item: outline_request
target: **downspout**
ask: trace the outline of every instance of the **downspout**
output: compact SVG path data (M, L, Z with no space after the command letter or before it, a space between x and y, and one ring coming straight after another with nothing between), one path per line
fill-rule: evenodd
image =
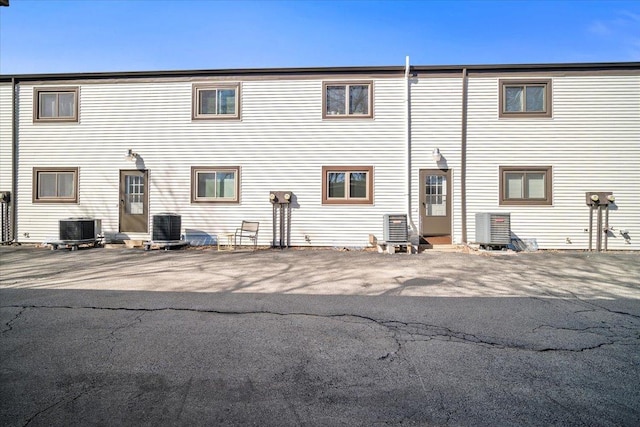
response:
M11 100L12 104L12 120L11 128L12 150L12 170L11 174L12 178L12 191L10 203L11 203L10 228L11 226L11 242L16 242L17 238L17 226L16 222L17 216L17 201L18 179L18 137L17 130L18 116L17 99L16 92L17 88L16 84L15 77L12 77L12 96Z
M461 177L461 201L462 243L467 245L467 210L466 187L467 148L467 123L468 101L468 76L467 69L463 67L462 74L462 107L461 130L461 169L460 173Z
M411 209L412 205L411 201L412 193L411 168L412 165L411 160L411 116L410 93L410 60L409 56L406 56L405 67L405 104L406 102L405 111L406 115L405 120L405 136L406 158L406 173L407 191L406 208L408 223L413 231L417 231L413 222Z

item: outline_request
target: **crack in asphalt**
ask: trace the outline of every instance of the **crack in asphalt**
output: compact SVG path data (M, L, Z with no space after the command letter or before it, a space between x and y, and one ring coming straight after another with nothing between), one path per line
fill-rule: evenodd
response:
M640 315L638 315L622 311L612 310L597 304L593 302L582 299L577 295L575 293L568 290L564 290L571 295L578 301L586 306L591 307L595 310L599 309L614 314L629 316L636 319L640 319Z
M622 311L613 310L590 301L582 299L574 292L567 290L562 291L572 296L574 300L578 302L582 309L573 311L574 314L589 312L595 312L599 310L605 311L614 314L632 317L635 319L640 319L640 315ZM550 302L550 297L555 302L559 300L554 300L561 294L547 291L543 293L549 297L530 296L529 298L538 301L547 303ZM570 299L566 299L565 302L570 302Z
M143 312L138 315L132 320L122 325L116 327L108 333L110 334L103 338L98 338L95 342L105 341L109 341L113 343L109 348L109 355L113 354L115 347L115 342L117 342L117 338L116 333L120 331L128 328L134 325L142 322L142 317L148 312Z
M28 418L22 426L25 427L28 425L36 418L40 415L54 408L62 403L69 403L73 402L91 390L89 389L82 391L71 399L68 399L68 396L66 396L43 409L37 412Z
M532 329L534 333L542 329L545 329L561 331L568 331L580 333L592 333L598 335L610 337L612 333L614 337L620 335L616 330L623 330L635 332L638 338L640 338L640 330L636 327L631 327L623 325L607 326L609 325L592 326L577 328L564 327L545 324L536 327Z
M188 381L187 383L185 392L183 393L179 411L178 412L176 419L176 421L179 421L182 415L188 395L191 389L193 380L193 376L191 376Z
M412 361L401 354L404 345L413 342L424 342L434 340L477 345L487 348L525 351L537 353L558 352L584 352L612 345L640 345L640 333L624 333L638 330L625 326L613 326L606 325L578 327L565 327L543 324L533 328L532 333L544 330L563 331L578 333L591 333L607 340L603 342L574 348L562 347L537 347L533 344L511 342L506 339L479 335L455 330L442 326L418 322L406 322L395 320L383 320L363 315L346 313L320 314L297 312L281 312L265 310L247 311L225 311L209 309L163 307L155 308L108 307L60 305L7 305L0 308L17 308L21 310L7 323L3 333L13 330L13 323L29 309L56 309L126 311L138 313L135 317L114 328L109 334L109 338L114 338L118 332L142 322L142 318L148 313L168 311L179 312L204 313L224 315L262 315L285 316L303 316L337 320L348 323L361 324L369 323L384 327L389 333L389 337L395 344L395 348L377 359L381 361L391 361L397 357L407 361L413 366L423 391L427 393L424 382ZM23 425L27 426L38 417L62 404L73 402L92 390L86 389L71 397L67 395L28 417ZM447 408L441 391L439 391L441 408L446 417L445 425L448 424L455 411ZM180 418L191 384L191 378L185 391L177 420ZM614 314L636 316L628 313L613 311L593 304L592 306ZM547 395L548 399L566 411L569 410L552 397Z
M135 324L143 322L141 318L147 313L145 311L137 316L131 321L119 326L115 328L109 333L109 337L111 338L115 337L115 334L120 331L124 329L126 329L134 325Z
M640 341L640 336L634 337L620 337L616 339L607 336L607 341L593 345L574 348L566 347L544 347L536 348L529 345L501 341L468 333L459 332L439 326L416 323L402 323L402 327L415 328L413 332L405 331L414 339L402 339L402 342L416 342L434 340L474 344L489 348L535 352L535 353L556 352L582 352L616 344L625 345L639 345L640 342L633 344L628 343L629 340L636 340ZM378 320L378 323L389 328L396 328L399 326L386 324ZM425 331L416 330L419 327ZM423 339L415 339L417 337Z
M582 418L579 412L563 404L557 399L553 397L550 393L543 391L544 396L558 407L562 409L566 413L570 416L576 421L580 423L581 426L587 426L590 424L585 423Z
M27 307L17 306L13 308L21 308L21 309L14 317L14 318L5 323L6 329L3 329L0 333L4 334L6 332L10 332L13 328L13 323L26 311Z
M14 321L27 309L81 309L143 312L132 321L113 330L110 334L112 336L118 331L140 322L143 315L149 312L176 311L228 315L250 315L301 316L324 318L339 319L345 322L350 318L374 323L384 327L392 333L391 338L395 341L396 349L378 358L378 360L384 360L391 359L401 351L404 343L435 340L479 345L488 348L492 348L535 352L539 353L552 352L582 352L616 344L627 345L636 345L640 343L629 342L640 340L640 333L636 336L623 336L616 334L612 337L601 333L596 335L602 336L607 341L597 344L575 348L565 347L535 347L530 345L511 342L488 336L484 336L453 330L446 327L417 322L405 322L394 320L383 320L363 315L343 313L331 314L318 314L298 312L280 312L264 310L248 311L225 311L209 309L181 308L169 307L149 308L81 306L59 305L7 305L0 308L22 308L21 312L11 321L7 322L8 327ZM612 330L617 327L601 326L575 329L556 327L549 325L540 325L532 331L544 328L582 332L590 329L597 330ZM630 313L616 313L625 315ZM602 308L606 311L613 311Z

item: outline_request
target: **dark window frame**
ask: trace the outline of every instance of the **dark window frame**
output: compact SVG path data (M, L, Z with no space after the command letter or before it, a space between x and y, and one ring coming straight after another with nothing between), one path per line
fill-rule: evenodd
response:
M348 205L352 204L367 205L372 205L374 202L374 166L322 166L322 205ZM328 176L329 173L343 173L347 174L354 173L361 173L363 172L367 174L366 183L366 188L367 198L349 198L349 179L345 179L345 198L330 198L328 194L329 189Z
M539 205L537 206L548 206L553 204L553 171L552 166L499 166L499 205L514 206L520 205L525 206ZM528 173L543 173L545 176L545 198L521 198L519 199L506 197L506 173L522 173L524 177ZM526 185L526 179L523 179L523 185ZM523 194L526 193L525 188L523 188Z
M78 194L79 190L78 186L79 180L79 167L33 167L32 194L32 203L71 203L75 204L78 203ZM40 173L54 173L58 174L63 173L73 173L73 197L61 197L57 196L53 197L44 197L40 196Z
M552 79L529 79L525 80L519 79L499 79L499 118L528 118L532 117L547 118L551 118L553 113ZM526 96L526 86L545 86L545 99L544 101L545 111L515 111L505 111L506 107L506 87L522 87L525 98ZM524 99L523 103L526 107L526 99Z
M198 204L219 204L223 203L230 204L240 204L240 166L191 166L191 203ZM198 184L197 175L202 172L213 172L217 173L222 172L235 172L235 199L223 198L205 198L197 196Z
M79 121L79 94L80 92L79 87L35 87L33 93L33 123L71 123ZM61 116L43 117L41 114L41 94L55 94L59 97L60 94L68 94L70 93L74 95L73 116ZM56 106L60 105L56 100Z
M373 119L374 103L374 85L373 81L369 80L367 81L324 81L322 88L322 115L323 119L337 120L352 119ZM349 92L348 88L351 86L368 86L368 114L349 114ZM345 88L345 114L327 114L327 87L344 86Z
M192 120L241 120L241 83L225 83L203 83L193 84L192 89ZM200 95L201 91L214 90L228 90L233 88L235 91L235 114L220 114L216 113L212 114L206 114L200 113Z

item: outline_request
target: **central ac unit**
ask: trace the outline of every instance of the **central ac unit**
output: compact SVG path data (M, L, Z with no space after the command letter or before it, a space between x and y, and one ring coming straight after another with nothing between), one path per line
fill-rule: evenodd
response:
M153 216L153 222L152 241L171 241L180 240L181 234L181 216L174 213L162 213Z
M407 214L385 214L384 217L383 230L384 240L387 242L408 242Z
M101 220L99 219L81 217L83 218L70 218L59 220L59 240L66 241L72 241L95 240L101 235Z
M511 242L510 213L476 213L476 243L487 246L508 246Z

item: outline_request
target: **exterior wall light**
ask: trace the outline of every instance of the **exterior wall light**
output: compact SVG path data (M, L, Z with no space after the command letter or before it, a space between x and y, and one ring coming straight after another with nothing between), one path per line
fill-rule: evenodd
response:
M594 202L598 202L599 200L599 196L596 194L592 194L594 195L591 195L590 199Z
M137 160L138 156L139 155L131 150L133 149L128 149L125 159L132 162Z
M432 153L432 157L434 161L438 162L441 160L442 156L439 149L435 147Z
M611 203L615 202L615 196L611 194L607 196L607 200Z

